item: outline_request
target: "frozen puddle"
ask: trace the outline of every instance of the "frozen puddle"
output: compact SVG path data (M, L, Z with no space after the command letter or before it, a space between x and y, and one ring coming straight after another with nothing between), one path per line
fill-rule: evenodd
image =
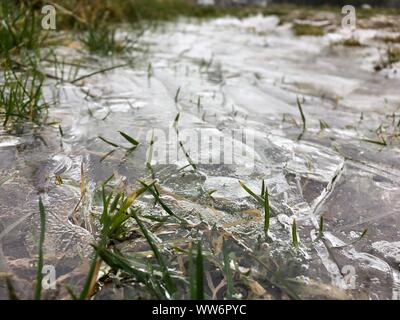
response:
M208 22L186 21L165 24L156 31L147 31L136 46L149 49L146 55L137 54L135 68L125 67L84 79L77 83L49 84L46 88L49 97L58 96L60 101L50 111L50 117L60 121L64 134L61 139L57 128L47 128L38 134L26 134L17 138L2 134L0 140L0 271L16 274L17 289L23 290L31 285L35 271L32 267L36 258L38 230L37 198L41 193L47 210L46 264L55 265L61 283L82 285L93 235L88 221L90 214L98 208L93 198L95 186L114 174L124 188L149 175L145 165L151 133L155 129L170 137L176 135L173 125L176 114L180 114L178 125L180 138L187 132L205 133L236 146L244 142L228 134L231 129L251 134L252 140L244 143L244 153L236 154L234 163L207 163L214 155L205 150L207 145L186 137L185 147L188 154L199 162L196 170L190 167L177 171L189 162L182 154L163 163L154 160L154 168L163 198L173 211L194 225L206 224L230 235L237 244L236 257L256 253L260 258L271 257L283 268L283 274L299 284L299 295L303 298L399 299L400 173L399 127L400 81L392 69L375 73L373 66L380 54L373 47L349 48L331 45L333 40L345 36L339 32L321 38L292 36L289 24L279 25L279 18L255 16L247 19L223 18ZM259 195L262 179L269 188L272 214L269 234L265 242L262 210L239 185L239 179ZM117 152L104 159L110 147L98 139L99 135L117 143L125 143L117 131L126 132L142 143L131 157ZM84 222L77 225L72 214L80 197L79 186L82 162L89 190L81 213ZM291 227L296 219L301 246L297 251L292 248ZM158 140L153 147L160 153L168 153L170 140ZM307 130L302 132L302 122L296 100L299 95L305 115ZM317 238L321 214L325 222L325 237ZM363 41L370 41L376 34L359 29ZM377 127L388 142L387 146L365 140L379 141ZM153 210L151 201L143 199L143 210ZM178 237L179 231L172 230L158 236ZM262 270L254 270L259 282L263 283ZM98 58L98 65L108 65L109 61ZM355 242L367 227L369 232L360 240ZM59 50L69 57L79 53ZM6 289L1 286L0 297L6 297ZM61 177L64 184L57 184L57 177Z

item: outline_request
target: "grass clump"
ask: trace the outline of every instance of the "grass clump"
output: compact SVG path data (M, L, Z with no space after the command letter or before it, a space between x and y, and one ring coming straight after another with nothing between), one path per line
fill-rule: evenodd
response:
M400 35L396 35L398 36L391 36L379 37L378 40L380 40L386 43L400 43Z
M400 61L400 48L396 47L389 47L386 52L387 54L387 60L390 65L391 65Z
M393 64L394 64L400 61L400 47L398 47L388 46L385 51L385 53L383 57L381 57L380 61L374 66L375 71L379 71L385 68L389 68L393 66Z
M32 49L37 48L40 44L42 40L39 17L37 12L33 9L33 5L28 5L23 2L9 1L1 1L0 8L0 17L1 21L0 28L0 54L3 58L8 55L20 52L21 48Z
M240 181L239 182L239 183L244 190L252 197L257 201L259 205L263 207L264 211L264 232L267 234L269 230L270 224L271 210L269 202L269 196L268 189L266 185L264 180L263 179L261 189L261 193L262 194L258 195L247 186L244 182Z
M91 53L97 53L103 55L109 55L115 53L121 53L125 50L125 46L123 42L116 40L115 34L116 32L115 30L108 28L93 28L91 27L85 34L82 41L89 51Z
M303 24L295 23L292 28L293 28L294 34L297 36L323 36L325 33L323 27L313 25L309 24Z
M351 47L361 47L362 45L360 41L356 38L355 37L351 37L351 38L346 39L341 42L340 44L344 46Z

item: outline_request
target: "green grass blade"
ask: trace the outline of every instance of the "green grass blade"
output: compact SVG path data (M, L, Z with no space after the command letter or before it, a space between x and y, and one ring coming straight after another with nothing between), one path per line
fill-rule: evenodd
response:
M202 253L201 242L199 241L197 245L196 267L196 296L197 300L204 300L204 283L203 281L204 277L204 272L203 257Z
M292 226L292 242L294 247L297 248L298 248L299 244L297 233L297 228L296 221L294 218Z
M45 211L41 197L39 197L39 201L40 223L40 234L39 243L38 262L36 279L35 300L39 300L41 299L42 287L42 282L43 276L42 272L43 268L43 248L45 237Z
M98 136L99 139L108 144L114 147L118 148L120 147L119 145L108 140L100 136Z
M257 201L260 205L264 205L264 200L258 195L253 192L250 188L246 186L244 182L240 181L239 182L239 183L243 189Z
M133 145L136 146L140 143L139 142L133 138L123 132L119 131L120 134L129 142Z
M177 90L174 100L175 100L175 103L177 103L179 99L179 96L181 88L180 86Z
M95 275L96 266L98 262L98 256L97 251L91 261L89 272L86 278L85 282L84 287L81 292L79 298L81 300L88 299L89 297L90 292L89 292L92 281L93 283L93 278Z

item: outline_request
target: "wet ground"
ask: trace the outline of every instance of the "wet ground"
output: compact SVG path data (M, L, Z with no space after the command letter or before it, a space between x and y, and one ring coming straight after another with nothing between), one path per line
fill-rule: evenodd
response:
M233 164L222 161L206 164L209 154L206 147L189 137L184 146L191 158L199 160L195 171L182 154L165 162L154 156L152 166L164 200L176 214L196 226L206 243L213 244L221 234L227 235L244 274L253 266L246 258L255 253L259 258L272 257L278 271L297 285L297 293L301 298L400 299L400 184L399 120L400 116L400 64L376 72L374 67L381 59L385 49L375 36L396 33L383 29L358 28L354 34L363 45L355 47L342 46L340 41L349 37L348 31L337 29L322 37L294 36L290 24L280 24L278 18L257 16L244 19L224 18L204 22L186 21L165 24L145 32L131 55L133 66L126 66L74 82L49 82L45 89L48 99L57 101L49 110L49 118L60 122L62 135L57 125L38 130L28 128L26 133L17 137L3 132L0 137L0 271L14 274L16 290L27 296L36 272L38 225L38 194L42 195L47 214L45 264L55 266L59 283L82 284L94 236L91 217L100 210L95 188L114 173L113 183L120 189L128 189L152 174L145 165L152 132L174 136L173 124L179 112L178 132L199 137L218 137L246 151L236 155ZM86 58L74 44L58 49L57 53L68 61L83 60L85 66L76 71L79 77L100 68L127 62L127 58ZM263 179L268 187L272 211L270 229L266 237L262 210L240 186L239 179L258 193ZM172 223L154 233L161 244L171 246L187 242L196 229L182 229ZM262 270L254 267L251 294L243 293L239 298L287 298L266 291ZM98 136L127 145L117 131L126 132L141 143L133 153L127 153L120 149L105 157L114 148L100 140ZM121 250L130 253L143 251L143 243L132 240L121 244ZM150 198L144 197L139 201L145 212L158 213ZM295 218L300 241L298 250L292 247L292 225ZM153 147L158 155L167 151L171 145L159 139ZM82 165L87 191L78 207ZM324 218L324 237L317 238L321 214ZM233 129L250 137L247 141L231 135ZM75 72L75 66L65 66L64 79ZM296 99L301 102L306 124L305 131ZM104 296L116 298L126 295L114 291ZM56 74L56 70L42 62L46 72ZM0 297L6 297L6 290L2 283ZM366 227L369 231L357 242Z

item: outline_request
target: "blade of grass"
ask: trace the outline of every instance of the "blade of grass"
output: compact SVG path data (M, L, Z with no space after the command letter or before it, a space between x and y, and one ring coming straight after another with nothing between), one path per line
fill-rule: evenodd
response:
M165 298L163 294L158 291L154 286L153 283L146 272L139 270L132 266L128 260L119 254L112 252L104 247L98 246L94 246L97 253L106 264L110 267L115 270L121 270L125 272L129 275L133 277L139 282L143 284L157 299Z
M129 142L134 146L136 147L139 143L139 142L125 133L120 131L118 132Z
M299 97L297 95L297 105L301 115L303 126L303 133L306 129L306 120L302 107Z
M260 205L264 205L264 199L258 195L253 192L250 188L246 186L244 182L239 180L239 183L243 189L257 201Z
M40 223L40 234L39 243L38 262L36 278L35 300L39 300L41 299L42 287L43 273L42 275L43 265L43 248L45 237L45 211L43 203L41 197L39 197L39 201Z
M99 266L101 262L101 260L98 256L97 251L91 261L91 262L89 271L83 288L79 296L79 300L89 299L91 295L91 288L95 286L93 285L96 283L99 269Z
M296 221L294 218L292 226L292 243L295 248L298 248L299 244L297 233L297 228Z
M265 186L265 191L263 192L264 196L264 211L265 215L264 222L264 232L267 233L268 233L270 224L270 212L269 199L269 195L267 186ZM263 180L263 184L264 186L264 182Z
M203 259L201 243L202 242L198 241L197 246L196 267L196 296L197 300L204 300L204 280L203 282L204 276L204 270Z
M180 86L177 90L175 97L174 101L175 99L175 103L179 102L178 101L181 88Z
M98 136L99 139L108 144L114 147L118 148L120 147L119 145L108 140L100 136Z
M366 235L368 231L368 228L367 228L365 229L364 229L362 233L359 238L358 238L354 240L349 243L339 246L331 247L335 249L340 249L354 244L361 240Z

